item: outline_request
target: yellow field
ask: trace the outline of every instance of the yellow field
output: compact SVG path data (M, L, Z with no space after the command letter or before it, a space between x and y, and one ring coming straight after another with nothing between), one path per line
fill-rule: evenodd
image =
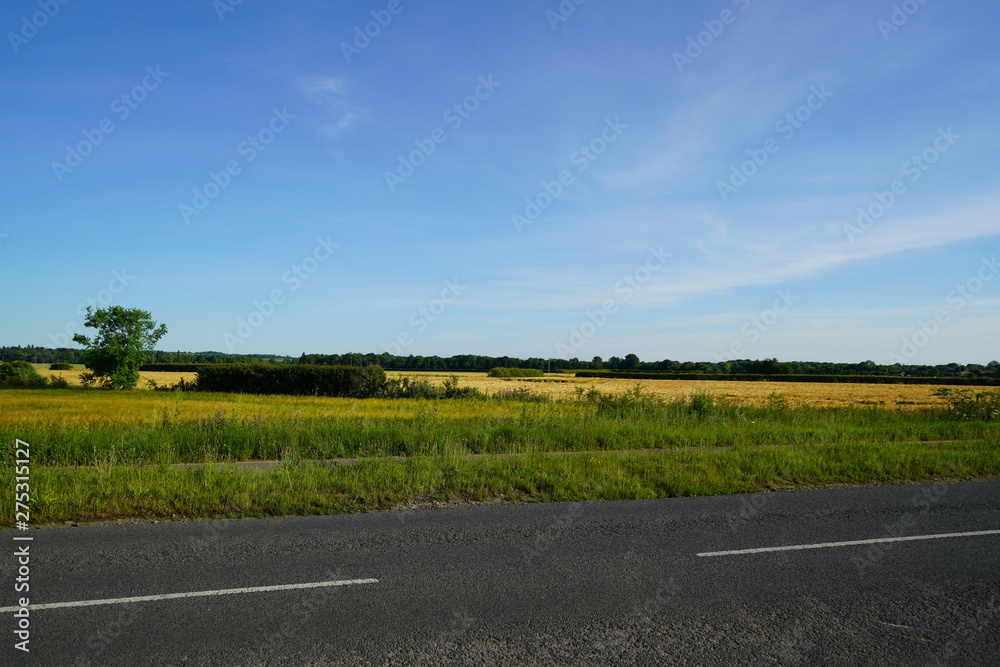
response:
M494 393L522 387L560 399L571 399L579 388L586 390L592 387L607 393L623 393L630 390L638 383L649 393L668 399L680 396L687 396L699 389L725 398L737 404L764 404L772 393L785 394L791 405L806 405L830 407L853 405L882 405L905 408L918 408L943 404L943 400L933 395L934 385L849 384L841 383L702 381L676 380L636 380L593 378L579 378L564 374L549 374L542 378L491 378L485 373L459 373L460 385L473 387L489 393ZM187 382L196 380L196 373L142 372L139 389L148 389L145 380L152 380L162 386L171 386L183 379ZM386 374L391 377L423 378L438 385L452 374L447 372L390 372ZM40 373L47 377L53 375L64 378L73 385L79 385L80 370L54 371L45 370Z
M145 380L151 380L162 386L168 386L175 385L182 379L186 382L190 382L195 381L197 374L195 373L157 372L140 372L141 378L138 389L150 389ZM39 374L46 378L54 376L64 379L72 385L76 386L80 386L80 376L85 370L52 371L46 368L38 370Z
M603 392L620 394L633 389L638 382L646 392L668 399L687 396L699 389L728 399L737 404L764 404L772 393L786 394L790 405L834 406L861 405L882 405L915 408L944 404L942 400L932 394L936 386L787 382L694 381L684 380L637 380L590 378L579 378L563 374L549 374L542 378L491 378L485 373L459 373L460 386L471 386L490 393L523 387L558 398L572 398L579 388L588 389L593 387ZM398 373L388 372L389 377L422 377L433 383L443 382L450 374L446 372L406 372Z

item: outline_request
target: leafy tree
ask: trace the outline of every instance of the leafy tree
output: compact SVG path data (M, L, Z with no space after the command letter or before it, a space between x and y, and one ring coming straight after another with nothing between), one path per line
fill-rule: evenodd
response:
M635 353L627 354L620 367L627 370L635 370L639 368L641 362L639 357Z
M95 310L88 306L84 325L98 330L98 335L90 339L80 334L74 335L74 342L88 347L86 365L91 371L84 379L93 382L99 379L105 388L116 389L133 389L140 379L139 370L148 353L152 352L156 344L167 332L167 326L153 322L149 312L137 309L127 309L118 305Z
M750 373L771 375L776 374L787 374L788 370L786 366L780 362L775 358L769 358L762 360L755 360L751 362L749 369Z

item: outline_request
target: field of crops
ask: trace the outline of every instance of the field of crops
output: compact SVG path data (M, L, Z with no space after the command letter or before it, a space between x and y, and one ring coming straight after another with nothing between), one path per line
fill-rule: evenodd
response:
M463 373L459 375L461 385L473 387L492 394L524 387L557 399L572 399L579 390L594 388L607 393L622 394L641 384L646 391L666 399L686 396L695 390L704 390L738 404L766 404L772 394L784 395L792 406L838 407L856 405L879 405L909 409L943 405L942 399L933 395L934 385L894 385L780 382L745 382L674 380L637 380L594 378L577 378L568 374L548 374L542 378L491 378L485 373ZM191 382L196 379L196 373L143 372L139 389L149 388L148 379L160 386L172 386L180 381ZM446 372L386 372L389 377L424 378L439 385L452 374ZM81 370L51 371L42 369L41 373L47 377L53 375L65 379L72 385L79 385Z
M702 390L724 398L736 404L766 404L772 394L784 395L792 406L834 407L857 405L879 405L904 408L917 408L943 405L942 400L933 394L935 387L930 385L869 385L829 383L709 381L683 380L646 380L591 378L579 378L566 374L549 374L542 378L490 378L484 373L467 373L460 376L461 383L491 393L522 387L560 399L572 399L580 389L587 390L594 388L605 393L622 394L631 391L638 383L647 392L668 400L689 395L695 390ZM429 373L386 373L391 376L423 377L432 382L441 382L450 375L445 372Z

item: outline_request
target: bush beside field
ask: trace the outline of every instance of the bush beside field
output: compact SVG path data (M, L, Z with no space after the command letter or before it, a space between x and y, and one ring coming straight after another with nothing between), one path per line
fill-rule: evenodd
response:
M336 397L369 398L378 395L387 383L384 370L377 366L352 367L348 366L286 365L276 366L260 364L219 364L198 367L197 387L199 391L231 393L299 395Z
M151 364L145 364L140 367L140 372L167 372L190 373L196 373L207 364L175 363L153 363Z
M953 377L870 376L858 375L752 374L675 373L581 371L576 373L576 377L587 378L652 380L699 380L722 381L756 381L879 384L957 385L978 386L1000 386L1000 379Z
M501 367L492 368L488 373L488 377L503 378L528 377L544 377L544 372L539 369L523 368Z
M47 380L37 373L34 367L29 363L22 361L13 361L9 362L0 362L0 388L40 388L47 386Z

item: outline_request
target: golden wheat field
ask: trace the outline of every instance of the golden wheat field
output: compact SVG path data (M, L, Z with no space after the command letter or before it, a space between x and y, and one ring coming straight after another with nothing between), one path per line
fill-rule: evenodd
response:
M575 396L579 387L586 391L592 387L604 392L620 394L631 390L639 383L644 391L669 399L689 395L699 389L723 397L737 404L765 404L772 393L785 394L791 405L808 405L825 407L855 405L880 405L917 408L943 404L943 400L933 395L934 385L894 385L827 383L660 380L637 380L602 378L579 378L565 374L549 374L542 378L491 378L485 373L459 373L460 385L474 387L491 393L524 387L537 392L564 399ZM440 383L451 374L445 372L387 372L390 377L422 377L433 383Z
M549 374L542 378L491 378L485 373L458 373L460 385L473 387L491 393L523 388L559 399L569 399L576 395L578 388L587 390L592 387L607 393L625 393L640 384L646 392L669 399L701 390L723 397L737 404L764 404L772 394L785 394L790 404L829 407L853 405L881 405L905 408L918 408L942 404L943 400L933 395L935 385L848 384L844 383L762 382L664 380L637 380L594 378L579 378L566 374ZM139 389L147 389L151 387L146 381L151 380L161 386L171 386L181 381L190 382L196 379L196 373L142 372ZM389 377L422 378L439 385L453 373L447 372L390 372ZM41 375L62 377L73 385L79 385L81 370L57 371L42 370Z
M186 382L191 382L196 379L197 373L155 372L141 372L141 378L138 389L148 389L153 388L146 381L151 380L161 386L171 386L176 384L182 379ZM62 371L43 369L38 369L39 374L47 378L54 376L64 379L73 386L80 386L80 375L86 370L66 370Z

